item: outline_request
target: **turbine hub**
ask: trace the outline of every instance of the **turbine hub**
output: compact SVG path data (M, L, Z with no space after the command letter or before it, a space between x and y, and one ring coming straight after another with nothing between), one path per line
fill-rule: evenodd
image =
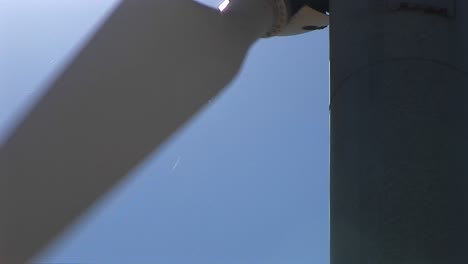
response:
M329 0L270 0L274 9L275 16L275 20L271 29L264 37L279 36L285 36L306 33L315 30L322 29L329 25Z

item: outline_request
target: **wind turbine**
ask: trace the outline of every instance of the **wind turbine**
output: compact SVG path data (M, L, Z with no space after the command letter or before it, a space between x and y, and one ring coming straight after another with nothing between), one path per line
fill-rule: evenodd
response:
M189 0L166 0L156 1L143 0L139 1L122 1L95 35L55 81L0 149L1 213L0 263L22 263L28 260L125 175L147 155L160 145L182 124L219 92L235 75L248 49L258 38L277 35L295 34L325 27L329 22L324 10L317 11L303 2L280 0L240 0L224 3L219 10L214 10Z
M328 25L326 1L302 0L234 0L221 6L222 12L212 10L188 0L128 1L122 2L94 37L57 80L0 150L1 210L1 263L21 263L29 259L151 151L158 146L198 109L211 99L235 74L248 48L260 37L300 32ZM468 43L468 2L461 0L331 0L331 159L331 264L393 263L464 263L468 261L467 240L468 204L466 171L468 123L466 117L468 58L465 50ZM53 218L43 212L54 212Z

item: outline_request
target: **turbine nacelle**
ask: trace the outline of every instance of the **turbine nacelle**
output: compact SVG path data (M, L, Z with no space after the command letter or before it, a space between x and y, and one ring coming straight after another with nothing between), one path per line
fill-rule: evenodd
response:
M296 35L306 33L315 30L322 29L329 25L328 0L268 0L273 8L275 14L271 29L267 32L264 37ZM240 5L245 5L244 1L240 0L225 0L217 7L221 12L225 12L229 10L233 3Z

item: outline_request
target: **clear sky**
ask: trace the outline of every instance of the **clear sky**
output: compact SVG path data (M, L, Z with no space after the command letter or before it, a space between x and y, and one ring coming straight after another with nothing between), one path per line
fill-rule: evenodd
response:
M36 263L92 263L241 264L324 264L329 262L329 213L328 208L329 182L328 43L328 29L299 36L276 38L261 40L252 47L239 75L212 104L201 112L162 148L158 150L130 174L114 192L109 194L72 228L36 259ZM14 0L0 0L0 139L5 136L19 117L43 90L47 83L80 45L117 0Z

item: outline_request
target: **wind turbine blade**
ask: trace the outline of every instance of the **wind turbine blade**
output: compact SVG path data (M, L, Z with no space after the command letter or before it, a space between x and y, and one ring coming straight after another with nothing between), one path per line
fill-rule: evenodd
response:
M222 13L188 0L128 0L122 2L75 59L51 86L48 91L0 149L0 189L1 193L0 242L0 263L24 263L46 245L151 152L168 138L179 127L214 96L234 77L249 47L271 27L274 15L268 0L241 0L229 7Z

